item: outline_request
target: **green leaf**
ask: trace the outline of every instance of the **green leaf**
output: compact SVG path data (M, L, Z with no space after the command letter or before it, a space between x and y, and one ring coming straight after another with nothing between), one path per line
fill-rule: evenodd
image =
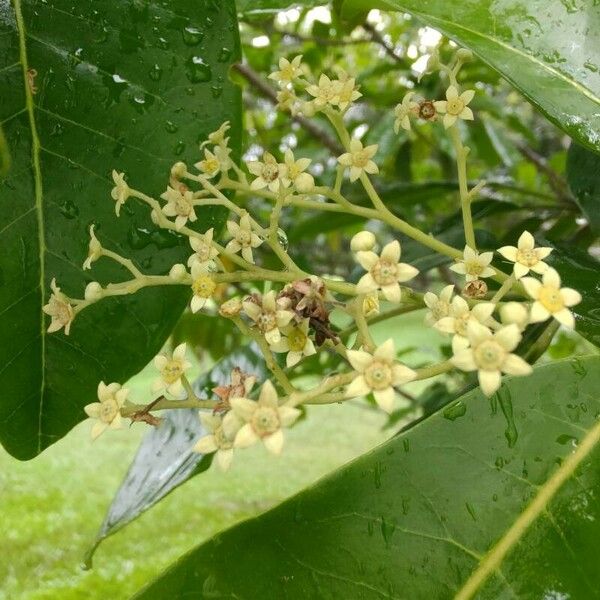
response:
M574 143L568 150L566 172L569 185L581 209L587 217L590 227L596 234L600 236L600 155Z
M323 0L237 0L236 4L238 12L241 14L264 13L271 13L289 9L296 7L309 8L326 4L328 3Z
M600 421L600 357L588 357L541 366L529 377L507 379L498 393L488 400L477 389L313 486L260 517L235 526L188 553L135 598L141 599L182 598L391 598L523 599L548 597L548 589L568 598L593 598L600 587L597 559L600 535Z
M408 12L474 52L483 60L499 72L550 120L578 141L592 149L600 150L600 71L600 48L598 44L583 42L600 29L600 12L594 2L531 0L515 0L508 2L493 0L463 0L459 2L444 0L376 0L346 0L344 11L349 15L366 8L375 8Z
M190 478L206 470L211 464L212 455L204 456L191 450L195 442L204 432L198 417L198 410L165 410L162 423L149 431L142 441L137 453L107 512L93 545L86 554L84 561L86 568L91 568L93 555L102 541L112 535L137 518ZM194 390L201 397L209 396L213 387L229 383L232 369L237 366L246 373L254 374L260 380L267 376L267 369L258 347L250 345L239 349L216 364L194 382Z
M239 58L239 42L233 0L176 0L165 6L140 0L83 0L79 2L14 0L12 5L5 3L0 22L0 44L5 66L0 72L2 91L0 115L13 167L0 183L0 308L3 325L0 329L0 442L18 459L31 459L85 417L82 406L94 400L98 380L122 382L139 370L162 345L187 301L188 291L182 288L146 290L134 296L108 300L83 312L72 325L71 335L45 334L49 319L40 311L50 295L49 285L53 276L68 295L82 297L85 285L93 279L105 283L129 278L122 268L103 258L86 274L80 268L87 254L89 225L96 224L98 238L110 249L129 256L144 272L165 274L172 263L184 261L191 251L185 240L153 226L146 208L130 200L117 220L113 211L111 169L124 170L131 185L155 196L165 190L171 165L179 159L191 164L199 156L198 142L227 119L232 121L232 146L239 152L241 112L240 90L227 79L229 64ZM203 212L197 225L202 230L222 224L222 211Z

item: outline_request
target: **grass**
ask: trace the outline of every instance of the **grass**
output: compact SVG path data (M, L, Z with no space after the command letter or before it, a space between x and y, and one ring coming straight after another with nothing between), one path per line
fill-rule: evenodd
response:
M91 543L114 493L126 471L145 429L140 423L127 430L108 433L92 444L89 438L90 422L84 422L33 461L21 463L0 451L0 599L30 600L55 599L65 600L104 599L118 600L128 598L182 554L221 530L267 509L384 440L389 434L381 430L385 416L358 403L310 408L308 418L288 432L283 456L275 459L259 446L236 454L232 470L225 474L212 469L188 482L135 522L103 543L97 552L92 570L84 571L79 568L83 554ZM393 329L402 346L413 346L417 349L404 358L409 364L436 359L435 349L435 333L425 332L421 326L422 315L408 315L395 321ZM134 401L147 387L151 370L146 369L129 383ZM390 334L388 323L375 328L375 339L381 341Z

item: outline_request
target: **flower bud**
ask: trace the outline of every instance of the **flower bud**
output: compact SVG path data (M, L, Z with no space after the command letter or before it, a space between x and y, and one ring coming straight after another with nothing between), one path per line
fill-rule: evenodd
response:
M296 179L294 183L296 188L298 192L303 193L307 193L311 191L314 187L314 179L312 175L308 173L301 173Z
M488 287L484 280L476 279L478 280L471 281L466 284L462 291L462 295L467 298L472 298L477 299L482 298L488 293Z
M473 53L468 49L465 48L461 48L457 51L456 56L459 61L466 62L473 60Z
M174 164L171 168L171 172L170 173L172 177L179 178L183 177L187 171L187 167L185 163L180 161Z
M177 281L183 281L188 273L187 272L186 268L183 264L179 263L172 266L169 272L169 276L172 280Z
M439 66L440 64L439 55L436 49L430 56L426 65L426 72L430 72L436 70Z
M351 240L351 248L352 252L364 251L368 251L372 250L376 243L376 239L374 234L369 231L361 231L353 236Z
M526 327L529 321L529 314L527 308L523 304L516 302L508 302L501 307L500 311L500 315L502 323L507 325L516 324L522 331Z
M221 304L219 311L220 315L227 318L230 318L239 314L242 309L242 303L240 299L236 297L229 300Z
M379 314L379 300L377 294L370 294L365 297L363 301L363 314L367 317Z
M97 301L103 297L103 289L101 285L97 282L93 281L88 284L85 289L84 296L85 300L90 301Z

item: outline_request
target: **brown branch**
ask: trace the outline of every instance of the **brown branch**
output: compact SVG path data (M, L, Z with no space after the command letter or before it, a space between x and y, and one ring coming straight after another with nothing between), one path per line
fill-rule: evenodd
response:
M397 62L404 64L404 59L397 54L393 46L389 44L377 30L374 26L367 22L362 24L363 29L370 34L372 41L381 46L387 55Z
M344 150L340 143L312 121L301 115L290 115L290 118L301 126L306 132L325 146L336 156L342 154ZM247 64L237 63L232 67L238 72L264 97L274 104L277 104L276 90L265 81Z

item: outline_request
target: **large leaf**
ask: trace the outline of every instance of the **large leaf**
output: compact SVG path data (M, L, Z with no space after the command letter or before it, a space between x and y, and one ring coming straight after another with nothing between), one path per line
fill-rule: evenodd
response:
M588 357L538 367L531 377L509 379L489 401L477 389L261 517L248 521L220 534L183 557L174 566L136 597L141 599L194 598L444 599L476 597L480 599L596 598L600 583L597 559L600 542L600 421L600 357Z
M569 185L579 204L588 219L591 229L600 236L600 155L590 151L577 144L572 144L568 152L566 169Z
M348 14L368 8L377 8L410 12L423 21L478 54L480 58L498 71L554 123L583 144L596 150L600 150L600 47L595 36L600 27L600 12L595 1L590 0L574 1L522 0L463 0L459 2L444 0L346 0L344 7Z
M101 542L141 515L190 478L206 470L211 465L211 456L206 456L193 452L191 448L203 432L197 410L170 410L161 415L164 419L160 425L151 429L145 437L107 512L93 545L87 553L84 562L87 568L91 567L92 557ZM266 376L266 366L258 348L251 345L239 349L214 365L209 371L198 378L194 383L195 392L202 397L210 396L213 386L229 383L231 370L237 366L245 372L256 375L259 380Z
M327 4L327 0L237 0L237 6L238 12L243 14L262 13L271 13L296 7L309 8L316 6Z
M161 346L187 301L187 289L146 290L131 297L109 300L83 312L74 323L69 338L62 333L46 335L48 319L40 310L49 297L49 283L54 276L67 294L81 298L85 284L93 278L103 282L123 280L128 274L103 258L89 275L80 269L87 252L89 224L96 223L98 237L108 247L130 257L147 272L164 274L173 263L183 261L190 251L183 238L160 231L151 223L147 209L130 201L117 221L110 196L112 168L125 172L132 185L156 195L165 190L171 164L180 159L192 163L199 153L197 142L227 119L233 122L232 135L236 151L240 142L240 91L227 78L228 65L240 56L234 1L176 0L166 5L135 0L30 1L15 0L0 10L0 47L5 67L0 70L0 115L12 160L12 168L0 184L0 366L0 440L9 452L20 459L31 459L85 417L81 407L94 399L98 380L123 381L139 370ZM222 212L205 211L198 222L199 229L220 224Z

